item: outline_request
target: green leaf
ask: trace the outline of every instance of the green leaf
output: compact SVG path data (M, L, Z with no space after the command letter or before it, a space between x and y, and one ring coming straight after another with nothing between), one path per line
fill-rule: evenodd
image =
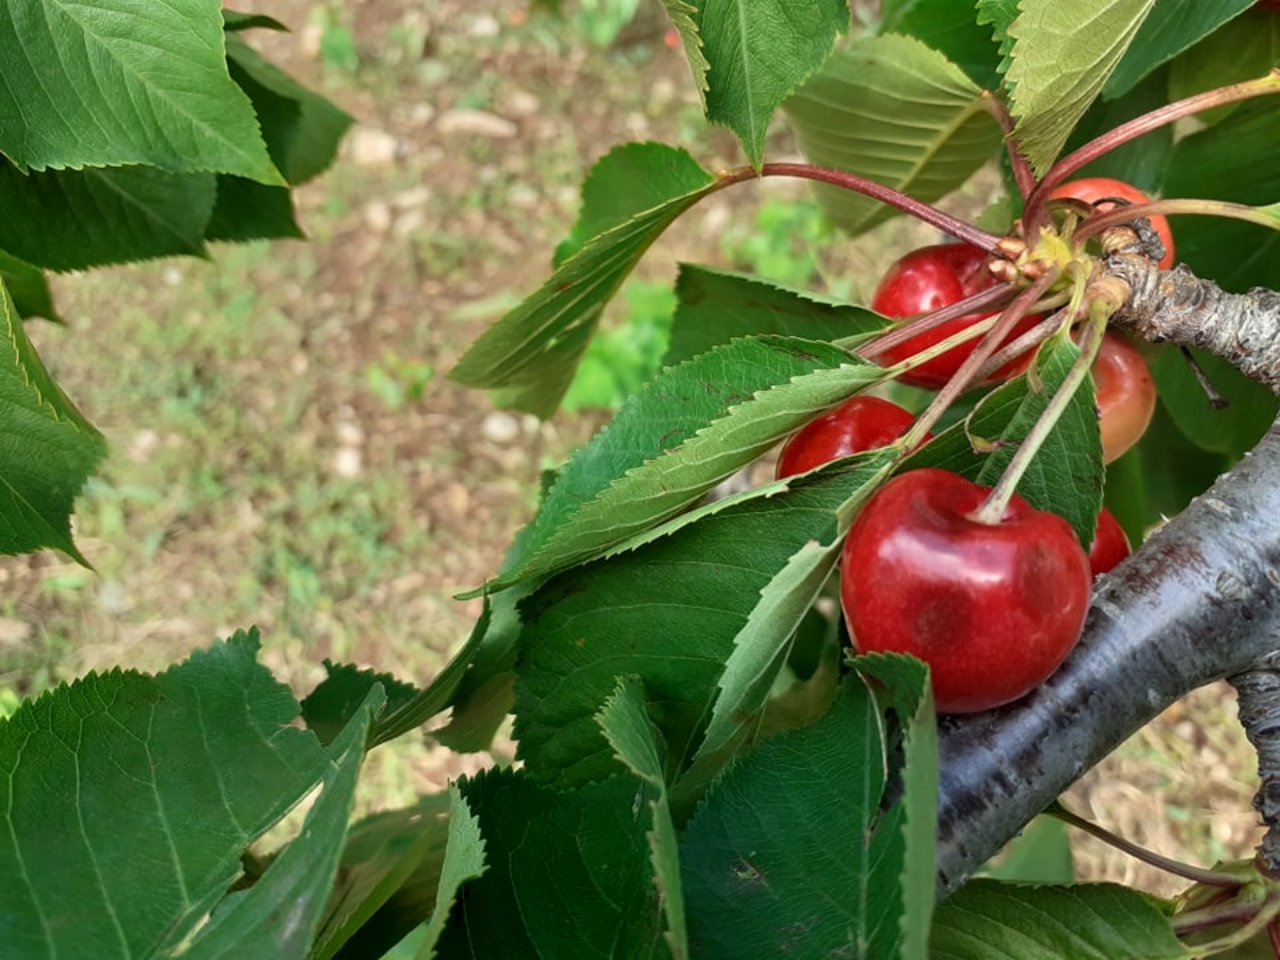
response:
M1113 99L1126 93L1158 67L1172 59L1252 6L1257 0L1223 0L1210 4L1194 0L1161 0L1157 12L1143 21L1127 52L1107 79L1102 92L1104 98Z
M1004 78L1011 89L1010 108L1017 121L1014 133L1024 154L1037 173L1043 174L1058 156L1071 131L1100 92L1107 79L1127 51L1156 0L1078 0L1068 5L1055 0L1020 0L1019 15L1008 29L1014 41L1011 52L1012 62Z
M1014 40L1010 30L1019 13L1018 0L978 0L976 21L979 25L991 28L994 41L997 45L1000 58L996 71L1002 76L1007 73L1012 61L1012 51Z
M928 933L936 895L936 843L938 798L939 792L937 722L926 665L914 658L896 654L860 655L853 665L871 684L888 685L887 701L902 732L902 795L892 810L900 816L901 843L887 844L886 863L880 866L881 876L889 876L890 864L897 864L897 883L889 889L883 915L898 920L896 931L881 930L885 949L871 951L877 955L887 955L887 946L896 944L898 958L926 957ZM895 889L901 893L896 899L891 896Z
M7 347L0 368L0 554L10 555L50 548L59 549L81 562L85 562L73 542L69 521L76 495L106 452L105 440L56 385L26 335L23 324L5 285L0 281L0 317Z
M449 789L450 807L448 840L435 901L424 944L419 955L424 960L430 960L437 955L436 947L449 919L454 905L464 884L482 877L486 870L486 846L479 821L455 783Z
M1272 67L1280 64L1280 18L1261 10L1254 9L1232 19L1172 62L1169 74L1167 97L1171 101L1181 99L1216 88L1262 76ZM1196 114L1197 120L1207 124L1217 122L1240 106L1233 104Z
M1042 884L1070 884L1075 880L1072 851L1066 823L1054 817L1039 815L1019 835L1006 844L1000 854L981 869L979 875L997 880Z
M1225 120L1180 140L1174 147L1164 183L1165 196L1202 197L1248 204L1268 204L1280 197L1280 165L1274 162L1280 154L1280 104L1274 96L1238 106ZM1209 217L1174 217L1171 221L1179 259L1200 276L1209 277L1227 290L1242 292L1256 285L1280 290L1280 232L1259 225Z
M1187 360L1178 350L1167 349L1159 352L1150 366L1163 406L1183 434L1202 449L1224 454L1234 459L1241 456L1258 442L1276 418L1277 399L1274 393L1262 383L1247 378L1226 361L1199 350L1192 350L1193 356L1217 391L1227 399L1227 407L1214 409Z
M718 180L701 169L685 151L654 144L623 154L630 164L645 154L649 159L635 168L654 179L652 184L628 186L647 199L662 195L666 199L586 241L581 248L566 258L542 287L477 339L450 374L453 379L473 387L505 390L504 400L516 407L545 417L553 413L572 379L573 371L597 325L602 310L650 244L677 217L716 187Z
M257 28L272 30L280 32L289 32L288 27L279 21L266 15L241 13L224 8L222 12L225 31L234 32Z
M787 562L783 569L761 591L758 603L736 638L719 684L719 691L699 754L699 758L722 750L759 719L780 670L790 655L794 633L837 562L846 533L862 503L889 474L893 454L880 453L858 459L856 469L862 483L837 510L837 521L827 538L808 540Z
M867 309L828 298L811 291L795 290L761 277L681 263L676 284L678 303L672 322L670 342L663 363L669 365L688 360L741 336L772 334L818 340L831 340L882 330L888 321Z
M1174 424L1161 400L1146 431L1136 448L1141 466L1146 512L1143 525L1148 528L1180 513L1194 497L1205 491L1233 463L1229 457L1203 450L1191 443Z
M534 580L595 557L683 509L736 470L759 457L784 436L884 375L882 369L829 344L793 338L741 339L661 373L627 402L609 426L599 432L561 471L527 533L523 558L493 583L495 590L526 579Z
M707 959L743 957L743 944L750 944L752 957L888 956L867 951L867 944L884 942L872 915L890 921L879 911L897 882L894 858L884 856L903 845L896 816L880 816L879 808L886 785L885 746L877 704L859 678L851 676L825 716L808 727L782 733L761 743L720 778L687 826L680 851L693 955Z
M254 240L286 238L306 239L295 219L292 196L288 188L263 185L246 179L218 174L216 181L216 196L215 205L205 229L205 239L211 241L246 242Z
M475 627L476 643L474 658L451 695L452 712L449 724L431 735L442 745L457 752L475 752L489 749L499 727L509 712L514 701L515 663L520 623L516 608L527 592L527 588L517 587L488 598L488 618L482 617Z
M63 322L53 305L47 278L41 270L0 250L0 280L7 288L14 302L18 315L24 319L31 317L42 317L56 323Z
M679 33L685 53L704 111L706 107L706 92L708 88L707 74L710 67L704 52L697 22L698 8L692 0L662 0L673 25Z
M959 67L979 88L993 90L1000 84L1000 52L991 31L975 20L973 3L957 3L953 0L888 0L882 4L880 32L902 34L914 37L942 54Z
M326 99L303 86L265 59L240 38L231 35L226 41L229 74L251 99L270 157L289 184L298 185L311 179L332 165L342 137L355 120Z
M567 793L537 785L525 773L491 770L461 782L460 791L480 825L487 869L482 876L463 885L437 949L437 957L515 960L557 958L626 960L666 955L657 901L654 897L648 847L636 805L641 799L634 776L623 775Z
M301 703L302 718L321 743L327 746L355 718L373 686L381 684L386 700L386 713L394 712L409 702L417 692L413 686L384 673L360 669L350 664L336 664L326 659L324 663L326 677Z
M219 172L275 184L283 182L267 153L248 99L229 77L224 54L223 16L218 4L201 0L168 0L164 4L51 3L46 0L10 0L0 13L0 62L5 63L5 83L0 86L0 151L22 170L94 166L145 165L176 173Z
M27 703L0 726L0 809L5 811L0 843L0 915L6 918L5 952L16 960L54 956L112 959L150 955L184 940L240 874L240 853L297 802L322 775L328 760L312 734L291 726L299 711L292 694L253 659L259 644L256 632L238 634L155 677L115 671L61 686Z
M936 907L930 942L932 960L987 960L999 956L1016 957L1020 960L1185 960L1189 952L1174 935L1167 920L1150 897L1116 883L1069 886L1024 886L989 880L973 880Z
M204 230L215 206L215 177L210 174L174 174L144 167L52 171L25 175L0 157L0 206L7 214L0 222L0 248L33 265L60 271L174 255L204 256Z
M661 744L649 718L642 684L634 679L623 679L595 718L617 756L645 785L651 817L651 827L647 834L655 882L666 923L665 937L673 960L685 960L689 954L683 895L681 887L676 828L672 819L663 767Z
M558 267L593 238L625 223L644 211L660 207L675 197L698 192L707 185L709 175L687 152L661 144L647 142L623 144L612 149L595 163L582 185L582 199L578 219L568 235L557 247L553 264Z
M848 0L820 0L799 4L783 0L694 0L698 8L697 27L709 67L705 97L706 116L711 122L725 125L737 134L752 165L759 169L769 122L781 103L830 56L836 36L849 28Z
M411 807L372 815L351 825L340 861L337 880L311 954L314 960L327 960L333 956L380 957L430 916L439 885L449 828L449 793L428 795Z
M998 125L985 107L980 88L942 54L907 36L888 35L856 39L837 54L784 105L805 156L813 163L864 176L929 203L956 189L986 162L1002 142ZM860 194L820 183L815 191L829 219L854 236L897 214L896 209Z
M865 483L865 473L854 464L844 464L762 489L766 493L737 500L637 549L567 572L549 581L522 604L521 656L517 669L515 733L526 769L540 779L564 784L611 775L618 767L593 718L601 702L614 691L618 676L636 676L642 680L654 719L668 747L669 773L691 758L699 729L709 716L719 680L738 636L761 601L760 593L809 540L832 541L841 505Z
M326 908L344 845L357 782L373 717L385 705L382 690L374 687L351 722L333 742L328 752L328 766L320 796L309 812L300 833L275 857L260 879L247 890L230 894L180 954L191 960L217 960L230 956L251 960L283 960L308 957Z
M1080 352L1062 333L1043 344L1035 362L1044 388L1032 391L1025 376L1009 381L984 398L965 421L945 430L909 458L902 470L934 465L958 473L984 486L994 485L1056 391ZM1019 483L1018 492L1038 509L1055 512L1069 522L1086 548L1092 541L1102 500L1103 478L1100 435L1091 378L1076 393ZM975 453L970 436L998 444L990 454Z

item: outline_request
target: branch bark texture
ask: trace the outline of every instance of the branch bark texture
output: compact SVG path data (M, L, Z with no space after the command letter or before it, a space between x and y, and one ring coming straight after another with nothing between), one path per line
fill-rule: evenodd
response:
M1081 642L1063 667L1045 684L1019 702L989 713L943 718L939 729L941 754L937 884L940 896L951 892L1075 780L1178 698L1207 682L1244 672L1280 648L1280 424L1279 420L1251 453L1097 585Z
M1228 678L1237 691L1239 716L1248 738L1258 754L1258 769L1260 785L1254 799L1254 805L1268 829L1258 849L1258 859L1262 868L1272 877L1280 877L1280 656L1272 656L1242 674Z
M1235 365L1244 374L1267 384L1272 390L1280 393L1280 293L1259 287L1240 295L1226 292L1212 282L1197 277L1182 265L1171 271L1161 271L1143 255L1117 254L1106 259L1106 275L1122 280L1130 290L1126 305L1111 318L1119 325L1131 328L1138 336L1149 341L1203 348Z

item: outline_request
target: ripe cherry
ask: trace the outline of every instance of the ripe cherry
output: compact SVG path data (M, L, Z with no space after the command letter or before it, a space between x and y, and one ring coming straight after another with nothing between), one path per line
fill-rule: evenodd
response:
M908 411L894 403L873 396L857 396L845 402L828 413L812 421L791 436L782 448L775 473L777 479L805 472L833 460L886 445L899 438L910 426L914 419Z
M989 491L950 471L928 468L900 474L869 498L853 524L843 550L841 592L843 611L856 648L861 652L886 651L912 654L930 665L935 699L939 712L975 712L1018 699L1047 678L1065 658L1078 639L1089 602L1091 583L1089 562L1070 525L1055 514L1036 510L1015 494L998 524L983 524L968 516L984 502Z
M1133 446L1144 434L1153 416L1157 397L1156 386L1140 351L1122 335L1107 331L1092 370L1096 388L1096 399L1099 410L1104 462L1111 463Z
M997 281L987 268L987 254L971 244L951 243L917 249L899 260L889 268L876 290L870 307L877 312L890 318L905 318L938 310L994 285ZM981 338L976 338L945 352L900 377L904 383L931 389L940 388L953 376ZM983 313L963 316L917 336L883 353L881 360L887 365L897 363L991 315ZM1021 358L999 370L993 379L1000 380L1016 375L1025 367L1027 360ZM1035 315L1023 319L1004 342L1008 342L1035 325L1041 318Z
M1152 199L1146 193L1125 182L1105 177L1091 177L1064 183L1050 193L1050 199L1075 198L1095 205L1098 212L1109 212L1116 204L1098 202L1108 198L1119 198L1135 205L1150 203ZM1172 234L1166 217L1157 215L1150 218L1151 225L1165 246L1165 255L1157 262L1160 269L1171 269L1175 261L1175 251Z
M1103 507L1100 512L1094 538L1089 551L1088 557L1091 570L1095 578L1109 571L1129 555L1131 551L1131 546L1124 531L1115 517L1107 508Z

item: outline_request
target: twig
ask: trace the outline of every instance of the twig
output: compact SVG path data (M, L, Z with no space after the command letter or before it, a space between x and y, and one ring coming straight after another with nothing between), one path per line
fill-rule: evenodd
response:
M1249 671L1227 678L1238 693L1238 714L1247 736L1257 753L1260 784L1253 801L1254 808L1258 811L1267 830L1257 852L1259 866L1268 876L1280 878L1280 654L1265 658Z

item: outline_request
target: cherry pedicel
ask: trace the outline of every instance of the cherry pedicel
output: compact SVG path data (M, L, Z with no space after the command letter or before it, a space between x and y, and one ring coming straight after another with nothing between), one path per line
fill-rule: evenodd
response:
M887 445L898 439L913 423L915 417L905 409L889 401L870 396L858 396L847 401L828 413L812 421L791 436L782 448L775 473L777 479L805 472L837 459Z
M978 247L963 243L949 243L917 249L894 263L882 279L872 299L871 308L886 317L905 318L936 311L993 286L998 282L987 267L988 255ZM973 350L981 337L955 347L900 376L902 382L935 390L946 384ZM983 313L960 317L919 335L884 352L880 359L886 365L898 363L992 315ZM1008 343L1037 324L1042 317L1033 315L1021 319L1003 342ZM1018 359L1002 368L992 379L1007 379L1025 368L1030 357Z
M1050 676L1077 643L1088 606L1092 580L1089 562L1070 524L1055 514L1037 510L1016 494L1010 500L999 523L983 524L968 516L984 503L989 491L952 472L930 467L900 474L871 496L854 522L844 547L841 565L841 593L843 612L858 652L907 652L930 665L935 698L939 712L978 712L1018 699Z

